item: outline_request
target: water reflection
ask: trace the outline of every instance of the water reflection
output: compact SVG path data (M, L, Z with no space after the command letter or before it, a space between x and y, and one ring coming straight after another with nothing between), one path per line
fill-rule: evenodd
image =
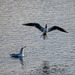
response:
M21 66L22 64L22 69L24 65L24 57L23 56L19 57L15 57L11 56L12 59L19 59L20 61Z
M20 57L19 59L22 66L23 68L24 62L24 57Z
M42 70L43 74L42 72L43 75L46 74L46 75L50 74L49 69L50 69L49 64L49 62L47 61L43 61L42 68Z
M64 75L62 74L67 74L68 72L69 66L66 64L58 64L50 65L50 62L48 61L43 61L43 62L39 68L38 70L37 68L35 72L36 72L36 75L39 73L39 75L50 75L55 74L53 75L59 74ZM34 73L32 74L33 75Z

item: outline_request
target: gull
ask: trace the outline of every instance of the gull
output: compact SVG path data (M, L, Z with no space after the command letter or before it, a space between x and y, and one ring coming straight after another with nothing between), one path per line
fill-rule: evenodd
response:
M25 46L21 48L20 53L16 54L10 54L11 57L15 57L15 58L24 56L24 48L26 48L26 46Z
M57 26L53 26L50 28L49 29L46 23L45 27L43 27L38 23L26 23L28 24L23 24L21 25L29 26L33 26L40 30L40 31L44 33L42 35L44 40L48 35L48 32L50 32L54 30L58 30L63 32L68 33L67 31L62 28Z

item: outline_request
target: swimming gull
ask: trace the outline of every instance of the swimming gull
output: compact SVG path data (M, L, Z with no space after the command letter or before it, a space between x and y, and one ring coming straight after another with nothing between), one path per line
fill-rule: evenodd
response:
M21 48L20 53L16 54L10 54L11 57L19 57L24 56L24 48L26 48L26 46L25 46Z

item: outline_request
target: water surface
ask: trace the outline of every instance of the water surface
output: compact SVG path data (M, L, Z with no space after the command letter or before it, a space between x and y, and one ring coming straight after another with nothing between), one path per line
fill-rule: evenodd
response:
M0 75L75 75L75 1L73 0L36 0L29 1L31 0L11 0L5 1L7 0L1 0L0 3ZM28 23L31 22L35 22L40 24L43 26L48 23L48 27L51 27L55 25L59 26L63 28L69 32L70 33L65 33L58 31L53 31L49 33L48 34L48 39L44 40L40 37L42 33L37 29L33 27L28 27L22 26L22 23ZM22 58L15 59L10 57L10 54L14 53L18 53L23 46L27 46L25 50L25 56Z

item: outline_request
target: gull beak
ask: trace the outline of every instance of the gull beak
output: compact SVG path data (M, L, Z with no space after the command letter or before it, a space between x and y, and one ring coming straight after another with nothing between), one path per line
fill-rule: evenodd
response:
M25 48L26 48L26 46L22 47Z

